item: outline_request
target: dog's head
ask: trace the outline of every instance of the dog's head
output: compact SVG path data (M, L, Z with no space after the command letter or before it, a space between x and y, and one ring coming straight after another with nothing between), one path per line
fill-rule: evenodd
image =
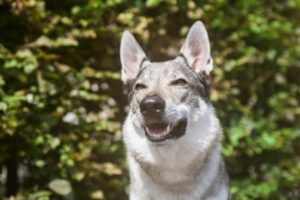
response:
M210 46L207 32L204 26L201 22L196 22L191 28L183 45L178 55L175 59L163 62L151 62L147 57L135 39L129 32L125 31L122 37L120 52L122 68L122 80L125 85L126 90L130 100L130 115L133 123L138 132L149 140L153 144L166 144L175 141L186 134L187 127L195 117L201 116L201 109L207 105L209 97L209 85L208 78L209 74L212 69L212 60L210 56Z

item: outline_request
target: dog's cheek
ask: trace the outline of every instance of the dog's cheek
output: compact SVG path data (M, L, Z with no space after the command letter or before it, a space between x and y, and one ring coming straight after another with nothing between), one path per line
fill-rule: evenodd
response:
M202 116L205 114L207 108L207 104L205 100L200 97L198 99L198 111L201 117Z
M189 103L190 107L189 115L191 120L195 123L200 120L204 117L207 110L208 105L207 104L203 98L199 97L197 99L193 99L195 100Z
M189 110L189 106L187 104L183 103L181 104L178 106L177 106L178 108L177 113L178 111L179 118L184 118L188 117Z
M182 104L180 103L186 103L188 101L189 95L189 90L184 90L186 89L178 91L180 92L179 94L179 98L178 101L177 99L178 103Z
M131 110L133 114L136 114L137 113L139 109L139 105L136 99L134 99L131 105Z

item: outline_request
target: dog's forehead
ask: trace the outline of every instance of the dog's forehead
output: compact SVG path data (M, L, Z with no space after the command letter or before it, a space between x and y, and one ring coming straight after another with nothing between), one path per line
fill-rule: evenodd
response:
M184 76L185 75L184 70L184 68L180 62L173 60L172 61L158 62L153 62L147 65L141 70L140 75L138 79L142 82L148 82L157 81L158 79L162 80L167 79L175 79L180 76Z

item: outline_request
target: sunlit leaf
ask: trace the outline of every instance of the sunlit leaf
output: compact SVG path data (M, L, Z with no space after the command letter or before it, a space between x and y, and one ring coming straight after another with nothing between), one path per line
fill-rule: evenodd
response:
M67 180L61 179L56 179L52 180L49 184L49 188L56 193L63 196L70 194L72 190L72 188L70 184Z

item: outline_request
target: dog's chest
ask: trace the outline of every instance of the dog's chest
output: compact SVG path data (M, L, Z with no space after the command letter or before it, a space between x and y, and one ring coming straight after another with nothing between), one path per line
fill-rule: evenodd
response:
M171 184L175 185L177 184L181 185L185 185L190 183L194 181L194 179L198 174L199 169L205 158L205 154L200 153L202 152L196 151L192 152L189 147L177 146L172 147L174 148L158 148L152 151L155 158L155 163L151 162L151 163L146 162L143 160L137 160L141 168L154 180L158 182L166 185Z

